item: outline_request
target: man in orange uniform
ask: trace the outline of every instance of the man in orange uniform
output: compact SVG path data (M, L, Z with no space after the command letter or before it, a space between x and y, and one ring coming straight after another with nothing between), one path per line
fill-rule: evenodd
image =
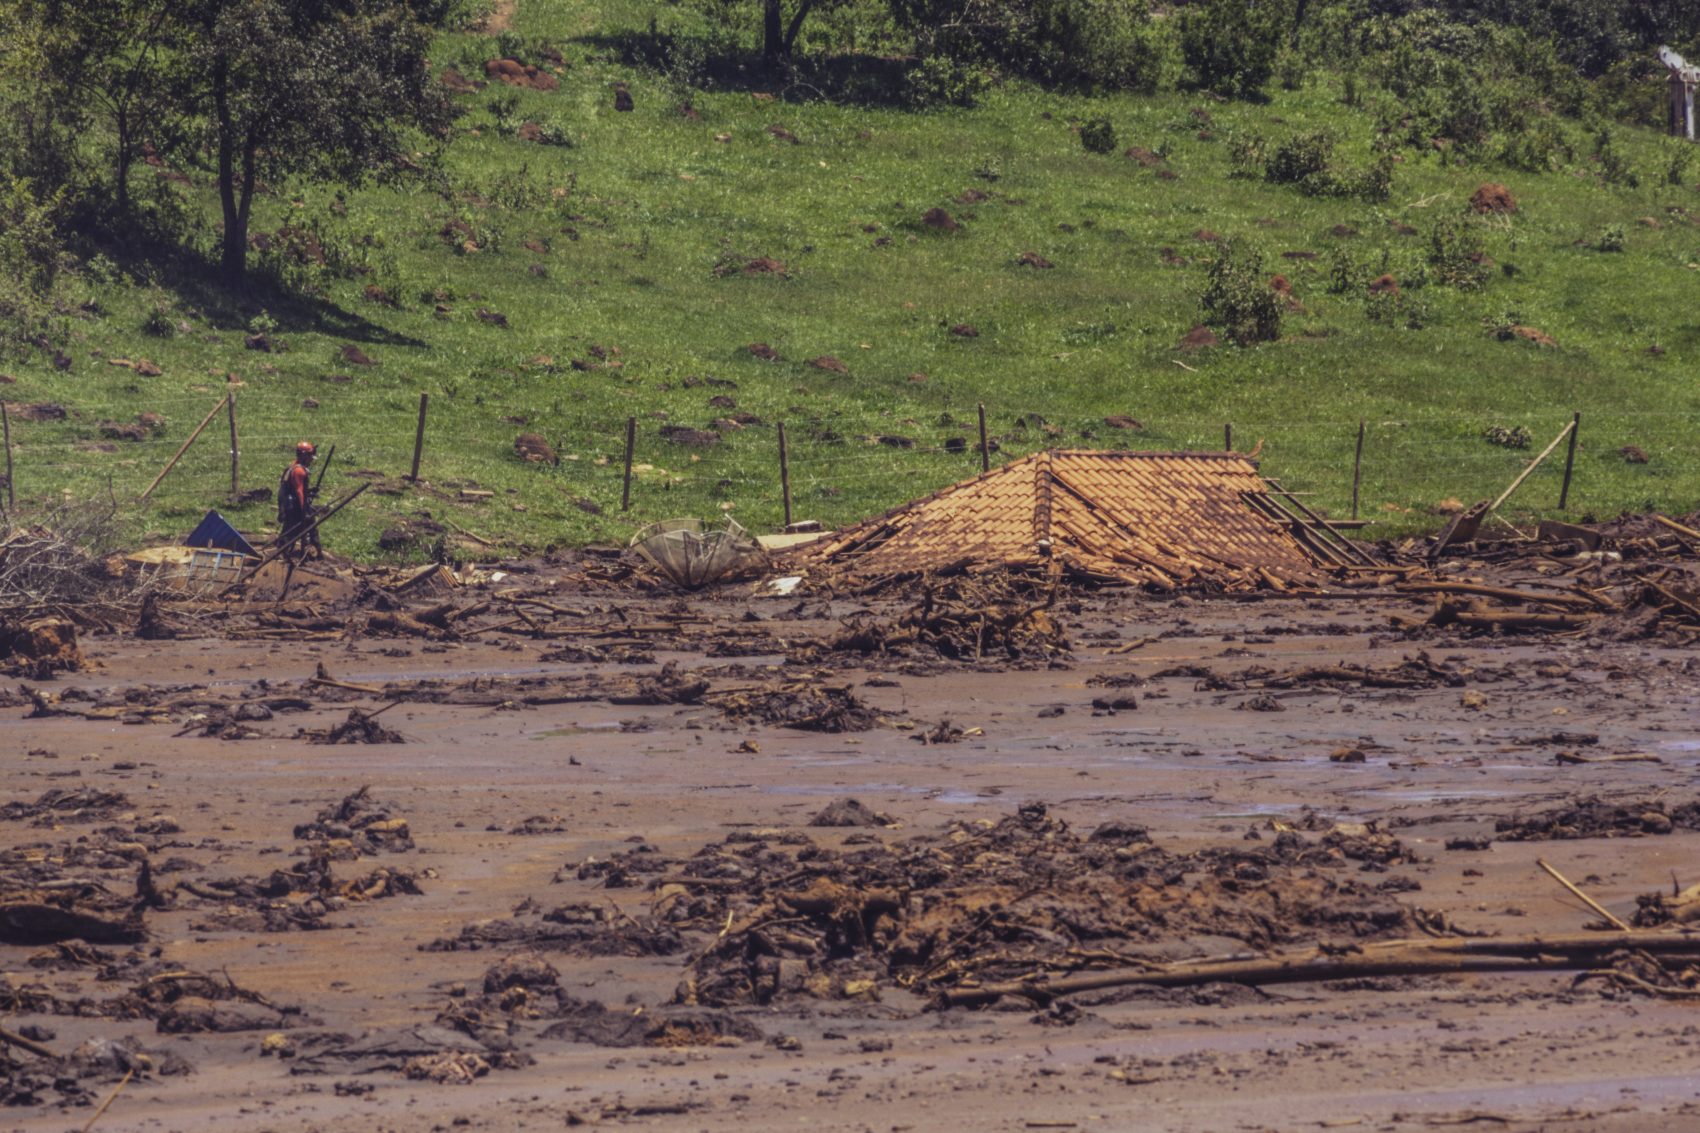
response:
M297 445L295 461L284 472L278 488L278 518L283 529L278 541L292 554L298 553L305 557L310 548L318 558L323 556L316 529L307 531L312 521L312 501L313 490L309 469L316 455L316 448L311 442L303 441Z

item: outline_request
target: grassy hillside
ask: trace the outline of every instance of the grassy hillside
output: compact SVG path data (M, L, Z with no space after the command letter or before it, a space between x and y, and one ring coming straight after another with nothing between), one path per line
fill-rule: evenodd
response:
M1492 496L1571 416L1583 413L1571 516L1636 508L1692 509L1699 494L1700 171L1666 184L1672 141L1623 128L1614 143L1641 174L1639 188L1603 182L1581 126L1568 126L1577 157L1560 172L1536 174L1403 149L1388 202L1313 197L1234 172L1234 141L1330 127L1347 162L1368 160L1374 120L1327 74L1257 105L1184 94L1087 98L1006 86L975 109L918 113L789 100L760 89L694 93L689 116L665 76L620 64L610 42L649 25L650 5L521 3L506 41L543 63L551 46L564 58L556 92L491 87L459 97L467 108L441 177L408 191L304 189L258 202L254 231L314 232L304 261L278 255L295 290L223 297L183 269L98 261L77 284L66 370L45 352L7 369L20 505L115 495L141 538L178 534L229 491L228 436L221 417L141 512L128 506L235 377L245 489L270 490L298 438L339 446L328 489L364 469L389 478L328 532L333 548L368 557L399 520L445 522L516 549L622 538L641 521L724 511L761 530L781 516L775 423L788 425L796 516L848 522L976 471L975 404L984 401L1002 459L1048 445L1216 449L1229 422L1238 449L1260 447L1265 469L1337 516L1347 512L1357 422L1366 420L1362 512L1386 535L1433 525L1439 502ZM1291 284L1293 303L1277 343L1182 350L1216 247L1211 236L1243 239ZM1435 225L1460 216L1482 235L1493 270L1479 292L1423 283ZM480 80L497 40L469 33L444 39L440 61ZM1555 506L1560 459L1533 476L1507 510L1515 517ZM1466 203L1484 181L1503 182L1519 202L1515 215L1474 218ZM704 429L743 413L755 418L706 448L663 439L664 424ZM618 511L626 417L638 418L638 477L629 514ZM421 488L404 487L420 392L431 395ZM1377 322L1363 282L1385 273L1401 281L1405 307ZM557 466L520 461L512 443L520 432L541 433L563 457ZM1120 139L1113 154L1087 153L1076 127L1107 117ZM165 424L139 441L103 436L147 412ZM1505 448L1482 437L1493 426L1527 429L1532 447ZM225 509L240 526L266 526L270 500ZM1352 287L1331 292L1330 265L1340 249L1354 262ZM211 197L203 173L186 186L160 183L193 203ZM29 420L19 406L62 405L65 419ZM1555 346L1495 332L1513 325L1541 330ZM944 208L961 227L941 233L922 218ZM256 329L285 349L267 353L244 347ZM108 364L113 358L156 363L159 377ZM635 109L615 111L616 83L627 86ZM386 553L422 558L431 538ZM1109 415L1137 418L1141 431L1107 426ZM493 490L493 499L461 501L463 487ZM349 345L377 364L350 364Z

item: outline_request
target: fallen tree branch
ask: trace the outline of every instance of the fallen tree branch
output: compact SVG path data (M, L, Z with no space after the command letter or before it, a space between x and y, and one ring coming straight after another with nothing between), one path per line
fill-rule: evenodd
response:
M1700 934L1642 931L1605 933L1582 933L1486 938L1445 938L1429 940L1401 940L1367 945L1348 953L1319 948L1259 958L1236 957L1169 964L1147 970L1103 972L1061 979L1033 978L944 991L935 997L930 1007L983 1006L1008 995L1045 1003L1061 996L1124 986L1185 987L1220 982L1260 985L1293 982L1314 982L1350 978L1508 971L1589 970L1622 948L1700 958Z

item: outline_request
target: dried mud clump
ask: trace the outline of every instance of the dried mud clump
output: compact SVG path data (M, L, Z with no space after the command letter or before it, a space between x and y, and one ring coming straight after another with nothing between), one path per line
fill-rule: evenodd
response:
M57 673L81 671L88 664L80 650L75 625L70 621L52 617L20 621L0 620L0 672L35 680L49 680Z
M1608 802L1593 796L1533 815L1500 819L1496 824L1496 839L1503 841L1534 841L1624 837L1671 834L1675 829L1700 830L1700 798L1678 806L1661 799Z
M407 821L396 813L393 807L372 798L369 786L363 786L333 806L321 810L314 821L296 826L293 832L295 839L327 843L335 856L349 857L387 852L406 852L415 848Z
M798 682L775 688L728 694L715 702L730 719L743 723L750 722L827 733L861 732L870 730L879 724L881 717L878 712L858 699L845 687L826 687L810 682Z
M1498 183L1484 183L1475 191L1470 200L1470 209L1479 214L1506 214L1515 213L1518 209L1517 201L1507 187Z

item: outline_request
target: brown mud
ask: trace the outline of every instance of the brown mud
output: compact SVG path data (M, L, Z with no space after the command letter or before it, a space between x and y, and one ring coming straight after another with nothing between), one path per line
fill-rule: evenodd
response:
M1428 575L1304 595L1148 596L1127 590L1027 591L994 577L765 598L747 583L683 597L615 560L505 564L506 577L466 587L311 568L237 606L155 599L152 636L85 618L76 668L19 671L2 689L0 780L0 1129L77 1129L122 1082L101 1130L552 1128L597 1122L671 1129L1166 1129L1699 1129L1693 951L1622 950L1583 971L1530 970L1104 987L1063 996L1007 994L982 1007L943 1006L952 992L1302 951L1349 960L1401 940L1466 941L1584 933L1602 919L1537 866L1542 859L1622 921L1677 935L1700 908L1700 731L1688 537L1627 523L1610 558L1577 546L1569 558L1480 545Z

